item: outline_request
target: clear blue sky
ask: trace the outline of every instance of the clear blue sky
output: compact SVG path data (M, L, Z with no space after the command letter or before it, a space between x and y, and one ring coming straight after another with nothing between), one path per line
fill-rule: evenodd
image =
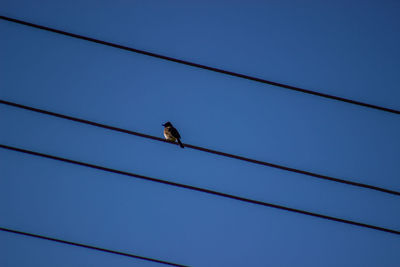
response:
M349 180L400 191L400 116L198 69L76 39L0 20L0 98L15 102L161 137L163 122L170 121L179 129L183 142ZM398 266L400 259L400 237L396 235L235 201L0 149L0 226L193 266ZM400 1L239 1L53 1L3 0L0 14L59 29L174 57L386 107L400 109L400 19ZM273 203L398 230L400 226L400 197L315 179L310 177L238 161L168 144L106 130L0 105L0 142L4 144ZM161 265L8 233L0 232L0 266L157 266Z

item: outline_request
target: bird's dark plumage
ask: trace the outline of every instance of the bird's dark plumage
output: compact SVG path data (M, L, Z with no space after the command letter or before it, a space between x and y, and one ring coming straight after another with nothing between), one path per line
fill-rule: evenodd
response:
M172 126L171 122L167 122L161 125L165 126L164 127L164 135L166 139L166 140L174 142L177 141L179 144L181 148L185 148L184 147L180 140L181 137L177 129Z

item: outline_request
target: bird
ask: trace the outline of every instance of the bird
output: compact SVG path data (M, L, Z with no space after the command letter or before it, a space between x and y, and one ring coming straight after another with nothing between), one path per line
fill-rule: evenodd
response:
M166 139L166 140L174 142L177 141L179 144L181 148L185 148L180 140L181 137L177 129L173 127L171 122L169 122L169 121L161 125L164 126L164 135Z

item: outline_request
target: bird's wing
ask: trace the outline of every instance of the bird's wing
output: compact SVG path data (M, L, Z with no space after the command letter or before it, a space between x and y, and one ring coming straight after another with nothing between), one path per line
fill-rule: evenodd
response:
M171 134L176 138L181 138L181 137L178 131L173 127L171 127Z

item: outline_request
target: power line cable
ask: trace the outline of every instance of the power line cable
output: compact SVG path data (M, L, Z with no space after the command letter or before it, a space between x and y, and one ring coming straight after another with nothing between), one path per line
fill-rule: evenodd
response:
M354 221L338 218L320 214L284 206L260 201L224 193L202 188L160 179L124 171L109 168L102 166L92 164L73 160L43 153L37 152L0 144L0 148L24 153L37 156L51 159L74 164L108 172L128 176L172 186L186 189L205 193L222 197L236 200L248 203L269 207L315 217L328 220L357 226L376 230L390 233L400 235L400 231L362 223Z
M8 232L16 234L23 235L36 238L44 239L50 241L66 244L91 249L103 252L110 253L137 259L154 262L166 265L182 267L186 267L188 266L184 265L160 260L147 257L140 256L128 253L121 252L113 250L106 249L89 245L58 239L41 235L24 232L11 229L2 227L0 227L0 231Z
M267 80L243 74L233 72L192 62L179 59L134 48L129 47L93 38L68 32L32 23L0 15L0 19L32 27L39 29L72 37L96 43L145 55L173 62L190 66L220 73L257 82L271 85L295 91L308 94L344 102L356 105L388 112L398 114L400 114L400 111L393 109L362 102L354 100L327 94L302 88L280 83Z
M186 148L190 148L201 151L218 155L248 162L255 164L266 166L313 177L334 182L336 182L349 185L368 189L386 193L394 195L400 196L400 192L380 187L337 178L329 176L311 172L276 164L267 162L244 157L197 146L192 145L188 144L184 144ZM164 139L157 137L120 128L103 124L102 124L87 120L69 116L28 106L0 99L0 104L3 104L52 116L77 122L87 124L98 127L128 134L146 138L163 142L174 144L176 145L176 143L168 141Z

